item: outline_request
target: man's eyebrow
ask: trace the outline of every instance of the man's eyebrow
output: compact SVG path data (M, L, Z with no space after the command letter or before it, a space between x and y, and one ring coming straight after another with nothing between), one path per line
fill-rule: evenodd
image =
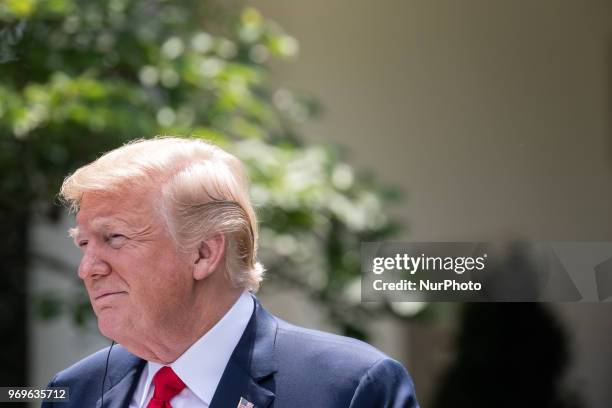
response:
M73 243L77 246L79 246L78 240L79 242L80 231L78 227L72 227L74 228L70 228L68 231L69 236L73 239Z
M105 218L100 218L94 219L91 223L94 230L106 231L110 230L114 228L121 228L132 229L129 223L121 219L115 218L109 218L103 217Z
M116 219L103 218L99 218L92 221L92 225L94 229L102 232L110 230L114 228L120 227L130 229L132 229L128 223L122 220ZM78 226L69 229L68 232L69 236L73 238L76 245L78 240L80 236L80 230Z
M73 227L68 230L68 233L71 238L76 241L77 238L80 232L78 227Z

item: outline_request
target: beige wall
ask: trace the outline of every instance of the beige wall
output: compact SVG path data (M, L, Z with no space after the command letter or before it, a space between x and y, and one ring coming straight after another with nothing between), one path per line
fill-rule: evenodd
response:
M315 93L328 109L325 118L304 128L309 139L335 142L350 146L354 162L377 170L382 179L402 187L409 195L406 205L396 212L412 226L407 236L421 240L498 238L516 235L533 239L600 240L612 238L611 106L612 94L612 1L469 1L333 0L290 1L256 0L249 2L280 23L301 42L301 53L296 63L275 65L277 83Z

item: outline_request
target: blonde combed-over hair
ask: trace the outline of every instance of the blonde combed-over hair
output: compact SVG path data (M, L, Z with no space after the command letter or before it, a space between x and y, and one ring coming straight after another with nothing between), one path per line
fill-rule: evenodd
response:
M201 242L214 234L222 233L226 236L225 259L225 269L234 286L256 292L263 277L264 268L257 260L257 219L249 198L247 177L241 162L235 157L217 146L199 139L187 139L172 137L157 137L152 139L135 140L105 154L96 160L80 168L65 179L60 191L60 197L74 213L78 211L84 193L115 194L119 196L137 188L158 189L160 194L159 202L153 204L168 227L169 231L179 250L189 251L199 246Z

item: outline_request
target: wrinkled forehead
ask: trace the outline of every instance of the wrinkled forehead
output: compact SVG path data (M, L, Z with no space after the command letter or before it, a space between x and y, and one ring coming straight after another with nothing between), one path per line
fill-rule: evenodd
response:
M83 220L80 224L77 219L77 226L68 230L69 234L72 238L77 239L82 235L88 232L107 232L114 231L118 229L122 231L132 231L137 229L137 225L135 223L123 218L119 215L116 216L111 215L107 216L103 216L95 217L90 220L89 219Z
M136 190L109 193L87 192L83 194L76 217L77 228L85 226L98 229L102 229L111 226L122 226L137 225L148 219L154 218L157 215L155 209L159 201L158 197L150 190L134 189Z

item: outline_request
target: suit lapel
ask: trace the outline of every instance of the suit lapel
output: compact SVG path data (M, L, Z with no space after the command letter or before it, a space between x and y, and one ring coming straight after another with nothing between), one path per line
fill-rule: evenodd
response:
M130 353L121 346L116 346L117 348L112 351L109 363L109 371L107 381L105 381L104 404L104 408L123 408L128 407L132 396L146 362ZM101 408L101 398L97 399L96 408Z
M245 331L228 362L210 405L210 408L236 408L241 397L254 404L255 408L265 408L271 405L275 397L273 375L276 371L276 363L274 357L274 349L277 327L277 322L261 305L257 299L253 296L255 307L253 314Z
M236 408L241 397L252 403L257 408L267 408L275 398L274 392L262 386L240 367L234 362L230 361L211 402L210 408Z

